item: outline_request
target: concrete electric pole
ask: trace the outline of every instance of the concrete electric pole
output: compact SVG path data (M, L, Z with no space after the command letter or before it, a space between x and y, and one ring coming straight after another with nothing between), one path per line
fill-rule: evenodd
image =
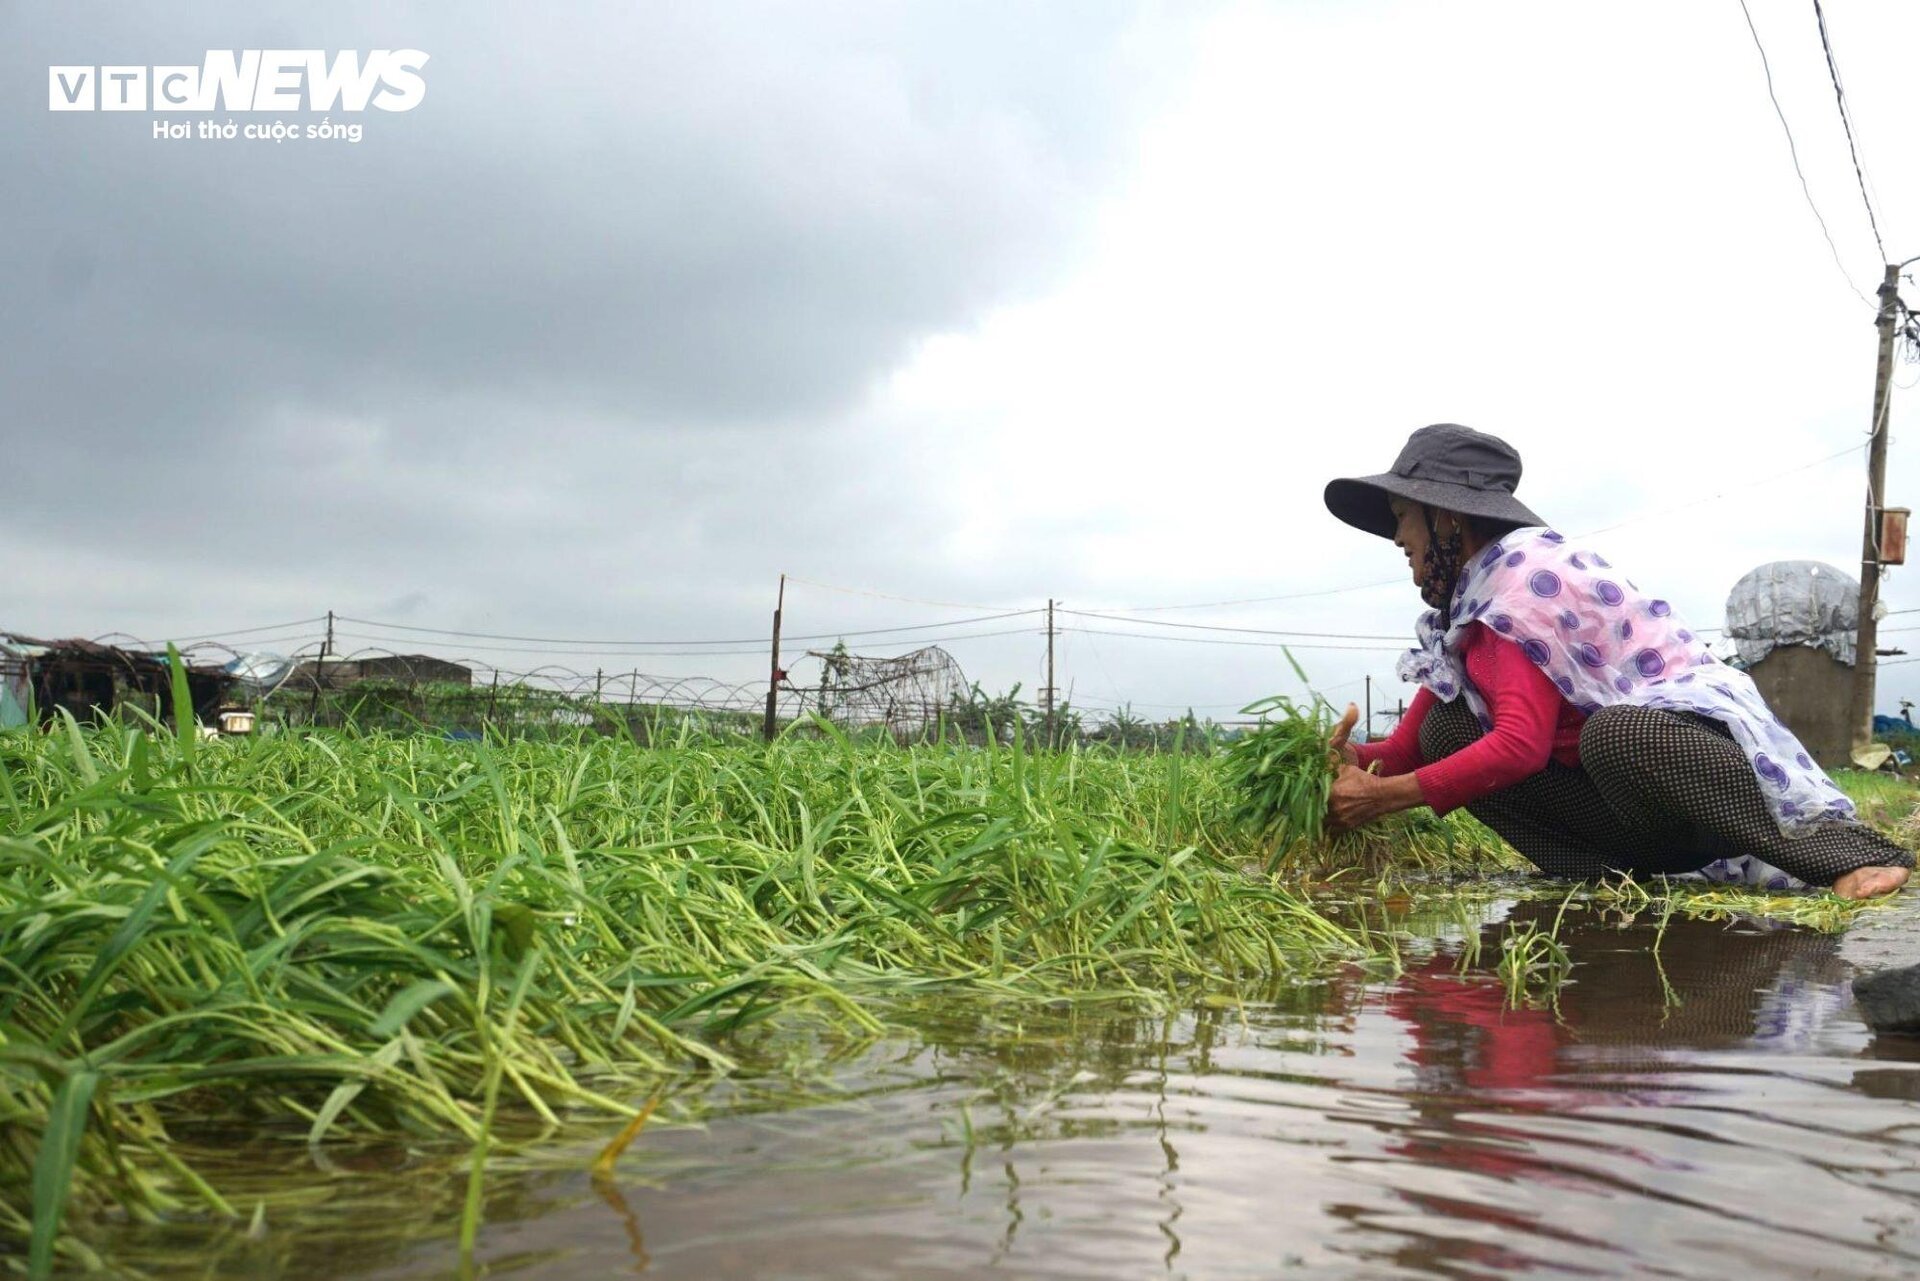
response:
M1855 663L1850 714L1855 748L1871 742L1877 665L1877 608L1881 558L1881 520L1884 503L1889 398L1895 335L1901 306L1898 296L1899 266L1888 264L1879 290L1878 347L1868 466L1869 476L1864 524Z

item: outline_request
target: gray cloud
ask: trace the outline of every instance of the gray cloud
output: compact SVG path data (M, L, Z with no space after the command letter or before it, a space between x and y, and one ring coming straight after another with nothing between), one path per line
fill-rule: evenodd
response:
M13 367L7 433L32 444L49 474L87 477L88 502L60 483L30 489L3 519L15 529L201 562L240 541L267 562L286 544L285 573L351 565L377 575L385 547L427 563L480 549L508 565L625 544L608 523L697 561L797 489L886 512L891 495L860 492L832 427L921 339L1042 288L1062 271L1095 199L1121 174L1140 89L1128 80L1127 13L1115 6L595 6L435 14L371 4L264 16L248 5L192 5L10 13L2 20L10 82L23 88L0 121L0 163L34 180L9 185L1 342ZM147 116L47 114L38 99L47 64L196 61L205 47L406 47L430 52L428 101L409 115L368 114L362 144L152 141Z

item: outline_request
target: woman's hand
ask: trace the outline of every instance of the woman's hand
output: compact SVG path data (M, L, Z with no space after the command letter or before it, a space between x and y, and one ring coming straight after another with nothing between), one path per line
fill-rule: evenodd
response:
M1336 833L1350 831L1386 814L1408 809L1424 803L1416 778L1411 774L1382 778L1344 764L1339 769L1329 796L1327 824L1329 830Z
M1345 713L1330 736L1328 744L1337 766L1358 767L1357 751L1348 740L1360 714L1356 705L1350 703Z

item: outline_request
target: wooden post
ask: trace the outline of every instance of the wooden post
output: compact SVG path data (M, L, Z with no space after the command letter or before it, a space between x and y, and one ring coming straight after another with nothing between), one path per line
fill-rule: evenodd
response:
M315 659L313 668L314 678L310 707L309 720L310 727L316 727L318 723L318 712L325 659L333 652L335 611L329 610L327 614L326 634L319 656Z
M1047 629L1046 684L1043 692L1045 721L1046 742L1049 749L1055 748L1055 702L1056 698L1055 675L1055 601L1050 598L1047 603Z
M785 573L780 575L776 606L773 616L770 673L763 728L763 737L769 743L774 740L777 730L777 692L782 673L780 665L780 642L784 597Z
M1370 674L1365 677L1365 730L1364 739L1370 742L1373 736L1371 694L1371 678Z
M1899 267L1888 263L1878 292L1880 307L1877 323L1879 335L1868 466L1868 482L1863 541L1855 660L1850 714L1855 748L1871 743L1877 664L1877 620L1873 614L1877 604L1881 560L1879 542L1880 510L1884 504L1888 412L1895 329L1900 307L1898 296Z

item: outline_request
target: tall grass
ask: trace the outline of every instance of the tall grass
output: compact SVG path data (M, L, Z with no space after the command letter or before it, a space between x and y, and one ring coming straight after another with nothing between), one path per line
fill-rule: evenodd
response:
M1000 999L1153 1000L1184 984L1255 977L1364 953L1365 946L1280 882L1242 870L1258 851L1227 824L1220 773L1200 763L1102 753L856 745L834 734L749 746L683 740L663 748L583 735L573 742L453 742L424 736L292 735L202 743L146 725L84 729L67 721L54 733L0 734L0 1096L0 1258L25 1245L34 1273L85 1252L59 1224L112 1209L141 1222L188 1212L238 1217L241 1210L178 1155L175 1135L201 1127L296 1134L317 1145L345 1135L449 1137L475 1145L469 1241L497 1113L553 1129L589 1117L632 1118L666 1081L726 1071L761 1024L808 1019L859 1034L882 1031L898 998L958 990Z

